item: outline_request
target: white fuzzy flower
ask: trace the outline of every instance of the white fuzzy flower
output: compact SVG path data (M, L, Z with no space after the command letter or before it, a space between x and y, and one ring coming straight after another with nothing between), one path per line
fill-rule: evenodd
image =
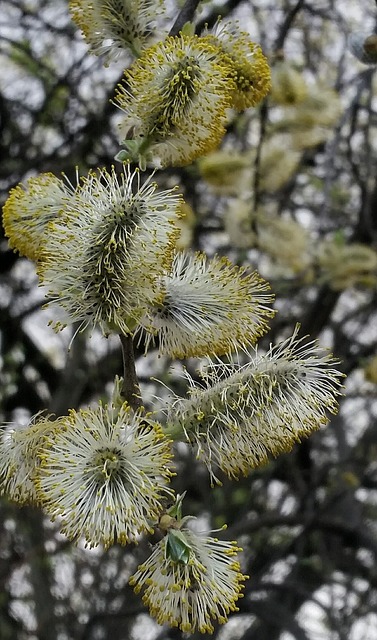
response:
M69 5L73 20L81 30L92 52L96 55L103 55L108 63L117 59L125 50L129 50L132 54L138 56L143 48L151 44L156 26L156 18L163 10L163 1L157 0L70 0Z
M62 319L54 325L58 329L68 323L79 322L82 328L98 324L105 334L112 329L128 333L142 301L155 298L155 283L159 275L170 268L177 230L174 223L180 215L181 199L174 189L160 192L156 190L157 185L149 179L141 186L139 172L131 173L127 166L118 177L113 167L109 174L104 168L83 178L75 196L66 206L64 215L51 224L38 271L42 283L47 289L52 302L57 302L64 312Z
M202 253L192 254L182 252L175 255L171 273L161 278L159 285L160 293L154 306L151 305L146 315L141 322L144 328L147 348L155 334L159 338L160 353L180 358L204 355L214 353L220 355L255 342L268 328L267 319L275 314L267 305L271 304L273 296L268 293L269 285L256 272L248 273L246 269L235 266L225 258L215 257L210 260Z
M374 289L377 284L377 252L372 248L360 243L351 243L347 245L340 243L336 238L333 240L328 240L320 244L318 248L318 262L322 272L320 277L322 281L328 283L331 288L338 291L354 286L366 286Z
M273 103L280 105L299 105L305 98L308 92L308 88L303 74L295 66L292 62L283 58L276 59L271 73L272 77L272 85L270 94L270 98Z
M252 168L254 164L254 159L250 153L241 153L218 150L207 155L199 159L198 166L203 179L208 183L216 194L230 196L237 196L241 193L245 196L251 189L253 183L252 176Z
M119 85L114 103L124 112L120 126L121 144L126 148L131 160L139 161L141 166L147 161L157 166L182 165L190 163L200 155L207 153L218 146L225 132L226 110L230 105L230 95L234 86L229 67L220 51L209 38L182 35L175 37L169 37L146 50L143 54L125 73L124 83Z
M197 457L205 462L211 474L212 479L217 480L212 466L220 467L229 477L235 478L249 473L252 468L267 462L269 455L276 456L291 449L294 444L328 422L327 413L336 413L341 374L332 367L336 362L329 354L323 355L323 351L316 342L305 343L303 339L297 339L297 327L292 337L269 350L266 354L259 354L256 348L249 352L250 361L245 364L212 362L202 375L204 387L197 387L191 381L190 399L177 399L171 405L168 418L168 429L172 434L183 429L189 442L197 447Z
M166 485L172 474L168 466L171 459L170 442L162 433L160 426L141 410L134 413L126 402L120 407L111 403L94 409L71 411L68 417L60 419L58 427L48 437L41 453L42 463L36 483L38 494L48 513L54 518L62 516L62 531L71 539L85 538L88 546L102 544L106 548L115 543L125 544L130 541L135 541L140 533L153 530L152 524L157 521L162 510L161 501L166 493L171 493Z
M40 450L43 444L44 437L58 424L46 418L36 416L29 425L15 428L5 425L1 428L0 437L0 495L5 495L10 499L21 504L38 502L34 483L36 471L40 463Z
M47 224L61 215L67 203L74 195L74 188L68 183L50 173L45 173L28 179L25 185L20 184L11 190L8 198L3 207L3 222L5 233L9 240L10 247L18 250L21 254L33 260L38 260L44 243Z
M267 60L258 44L251 41L249 34L241 29L238 22L223 22L219 20L212 31L208 33L208 38L212 38L213 43L220 48L231 67L235 88L232 94L232 105L238 110L243 110L257 105L269 92L271 85L271 72Z
M203 633L214 631L213 622L226 623L229 612L238 610L235 603L242 596L241 592L245 578L240 572L240 567L235 557L239 549L234 541L223 541L213 537L201 536L184 527L178 530L171 530L155 547L150 557L142 564L131 578L130 583L138 594L143 588L143 602L149 607L151 614L160 625L166 623L173 627L179 627L182 631L192 633L196 631ZM178 554L173 550L178 547L182 552Z

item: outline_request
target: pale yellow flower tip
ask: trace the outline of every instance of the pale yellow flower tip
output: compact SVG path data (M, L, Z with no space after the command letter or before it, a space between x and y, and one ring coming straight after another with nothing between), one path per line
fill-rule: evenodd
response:
M256 245L257 237L255 223L255 216L252 208L252 204L251 200L245 200L238 198L229 199L228 205L224 212L224 226L229 238L230 244L235 248L244 249L248 249Z
M141 51L153 41L156 24L156 17L163 12L163 0L124 0L120 2L116 0L70 0L69 5L73 20L82 32L92 52L96 55L102 55L108 63L118 58L125 50L129 50L133 55L139 55Z
M226 622L230 612L238 611L236 603L242 595L243 583L248 577L241 573L239 563L235 556L240 549L235 541L225 541L197 534L184 526L178 531L174 531L157 544L150 557L142 564L129 581L136 593L143 591L143 602L149 607L151 615L156 618L158 623L180 628L184 632L213 633L215 621L221 624ZM171 545L171 539L174 535L179 536L178 543L182 551L181 555L174 554L174 550Z
M253 159L249 153L239 153L220 150L211 153L199 159L198 166L203 179L214 188L215 192L222 195L237 195L250 191L253 185L252 174Z
M0 495L6 495L9 499L22 504L35 504L39 502L34 485L37 470L41 462L41 449L45 436L56 427L56 423L48 418L37 415L27 426L14 428L9 425L2 426L0 430Z
M307 85L304 76L288 61L284 59L276 61L272 69L272 85L270 97L273 102L280 105L296 105L301 103L307 95L308 91Z
M312 85L308 85L307 94L303 100L297 105L286 105L282 112L282 117L270 126L270 133L274 133L279 131L291 134L297 134L294 146L298 149L305 148L305 142L300 143L299 136L310 136L312 131L316 132L318 137L318 128L325 129L325 140L329 139L331 132L327 130L333 127L338 120L342 112L342 106L338 93L321 82Z
M170 37L146 50L143 54L125 73L124 83L119 85L114 102L123 112L123 118L119 126L121 143L129 153L131 159L139 162L141 167L145 162L162 167L187 164L217 147L225 132L226 110L231 104L231 95L235 88L231 75L230 64L210 37L181 36Z
M374 355L369 361L365 367L364 369L364 373L366 380L376 385L377 385L377 355Z
M328 422L328 413L336 413L338 405L337 400L342 375L332 366L338 362L324 352L315 341L307 343L297 337L298 327L291 337L262 355L255 349L249 351L249 362L243 365L233 362L227 364L219 361L211 362L201 375L206 387L197 385L187 376L191 386L189 399L178 398L169 406L168 429L172 434L178 428L185 433L188 441L196 447L197 457L205 462L214 481L218 482L213 467L218 467L231 478L247 475L251 469L267 462L269 457L291 450L294 445Z
M310 237L307 230L301 225L293 219L270 214L259 208L257 218L257 246L269 255L276 264L284 266L293 274L297 274L301 273L308 268L312 260L309 249L309 243Z
M141 322L145 335L147 349L154 336L158 336L160 353L179 358L201 356L209 354L223 354L252 344L268 330L268 319L274 316L274 312L270 306L274 298L269 292L270 286L256 272L248 273L246 269L238 267L225 258L216 256L210 260L202 253L193 254L182 252L175 255L171 273L161 278L158 285L159 293L157 302L150 306Z
M370 288L375 288L377 284L377 252L372 248L360 243L342 244L335 240L324 242L320 248L319 253L319 264L322 272L321 277L322 281L327 282L332 289L337 290L343 290L349 287L356 286L362 286Z
M251 41L248 33L241 30L238 23L224 23L219 21L210 35L223 52L225 58L231 66L232 74L236 87L232 95L232 106L239 111L256 106L268 93L271 87L271 71L268 62L259 45Z
M301 158L301 153L290 148L290 140L285 136L272 136L262 147L260 165L260 188L269 193L274 193L283 187L293 176L298 169Z
M90 548L100 544L107 548L115 543L124 544L137 541L139 534L151 531L163 508L161 500L172 492L167 485L172 475L170 468L171 458L171 442L163 435L161 426L141 409L135 412L126 404L110 404L78 411L71 410L68 417L62 418L46 439L40 453L42 461L36 481L37 492L48 514L53 518L60 516L62 520L62 532L75 542L83 537ZM114 395L117 396L118 381Z
M47 227L49 222L59 217L66 203L73 195L73 190L69 184L50 173L45 173L38 176L30 178L26 181L26 185L20 184L11 190L8 198L3 207L3 222L5 234L9 239L10 247L19 251L23 255L34 261L38 260L43 246Z
M191 206L187 203L183 203L181 208L181 212L182 216L177 222L177 227L179 231L179 235L176 241L176 250L182 250L188 249L191 247L193 239L195 224L196 226L196 215L194 211Z
M245 249L255 247L264 252L270 257L275 265L280 266L295 274L301 273L308 268L312 260L309 242L310 238L306 229L293 219L279 216L268 207L259 207L256 212L252 211L252 206L250 202L238 199L230 201L227 209L224 213L224 224L232 246Z

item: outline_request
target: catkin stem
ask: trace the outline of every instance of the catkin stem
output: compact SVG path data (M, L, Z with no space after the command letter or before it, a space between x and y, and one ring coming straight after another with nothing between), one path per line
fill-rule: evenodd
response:
M169 36L177 36L185 24L193 19L195 12L201 0L186 0L173 25L170 31Z
M140 389L135 367L135 363L133 342L133 338L131 334L125 335L121 334L119 335L122 348L124 373L123 374L123 383L121 393L123 397L134 410L136 410L142 406L142 401Z

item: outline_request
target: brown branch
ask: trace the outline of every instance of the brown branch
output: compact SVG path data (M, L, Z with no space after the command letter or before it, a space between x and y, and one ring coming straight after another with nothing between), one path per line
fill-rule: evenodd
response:
M50 564L45 546L46 534L43 522L43 514L38 510L29 506L24 506L15 514L18 534L23 537L23 545L25 556L25 561L30 571L30 580L33 590L34 613L37 627L36 632L39 640L56 640L58 633L58 622L55 609L55 600L52 589L54 583L52 565Z
M59 381L52 395L48 408L51 413L57 416L66 415L69 408L75 408L79 406L81 397L87 381L86 367L85 363L86 357L86 335L79 332L74 339L66 361L65 366L60 375ZM74 327L75 332L78 328L77 323Z
M253 212L255 213L260 203L261 189L260 190L261 167L262 148L265 141L268 117L268 102L266 98L261 104L260 115L260 133L256 153L253 184L253 190L254 194L253 199ZM252 225L252 230L257 234L258 231L254 216L253 218Z
M230 0L219 7L217 4L213 11L204 19L199 21L196 28L196 33L201 34L206 27L211 28L215 25L220 17L223 19L230 15L240 4L242 4L243 0Z
M283 48L285 41L290 29L293 22L296 17L297 13L303 8L305 0L298 0L296 4L288 13L279 31L279 33L274 46L275 51L278 51Z
M196 10L201 0L187 0L178 15L170 31L169 36L177 36L185 24L193 19Z
M124 377L121 393L123 397L134 410L136 410L142 406L142 402L140 389L135 366L133 339L131 334L127 335L120 334L120 340L122 348L124 373L123 374L123 379Z
M324 328L329 320L334 310L342 291L333 290L329 285L325 284L319 289L316 298L308 310L306 315L301 323L301 335L310 334L311 338L317 337ZM377 179L372 190L367 196L364 202L360 208L359 217L349 242L363 242L366 246L370 246L377 235L376 209L377 205Z

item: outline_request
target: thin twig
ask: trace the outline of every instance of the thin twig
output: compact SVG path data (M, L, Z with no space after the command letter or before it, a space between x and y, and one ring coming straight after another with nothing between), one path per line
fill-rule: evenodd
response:
M260 202L260 196L261 160L262 148L265 141L268 117L268 103L267 98L261 103L260 116L260 130L259 139L257 147L254 168L253 191L254 195L253 200L253 212L256 212ZM253 231L257 234L257 226L253 215Z
M254 194L253 209L254 213L258 207L260 199L260 169L262 148L265 140L268 117L268 102L266 98L261 106L260 115L260 131L259 142L257 148L255 163L254 180L253 188ZM282 49L289 31L298 13L304 6L304 0L298 0L295 5L288 13L283 23L280 28L279 33L274 44L273 51L275 55ZM252 229L257 233L257 228ZM254 226L256 227L255 221Z
M219 18L223 19L230 15L244 0L229 0L225 3L220 5L216 5L212 11L204 18L199 21L196 26L196 33L200 35L207 26L210 29L214 27L217 22Z
M136 374L133 341L132 335L126 335L120 334L120 340L122 348L124 371L123 376L124 380L121 392L123 397L134 410L136 410L142 406L142 399L138 379Z
M286 38L294 20L295 20L297 14L304 6L304 0L298 0L296 4L288 13L283 23L280 28L278 36L274 45L274 50L276 52L283 48Z
M185 24L193 19L196 10L201 0L186 0L186 1L178 15L170 31L169 36L177 36Z

